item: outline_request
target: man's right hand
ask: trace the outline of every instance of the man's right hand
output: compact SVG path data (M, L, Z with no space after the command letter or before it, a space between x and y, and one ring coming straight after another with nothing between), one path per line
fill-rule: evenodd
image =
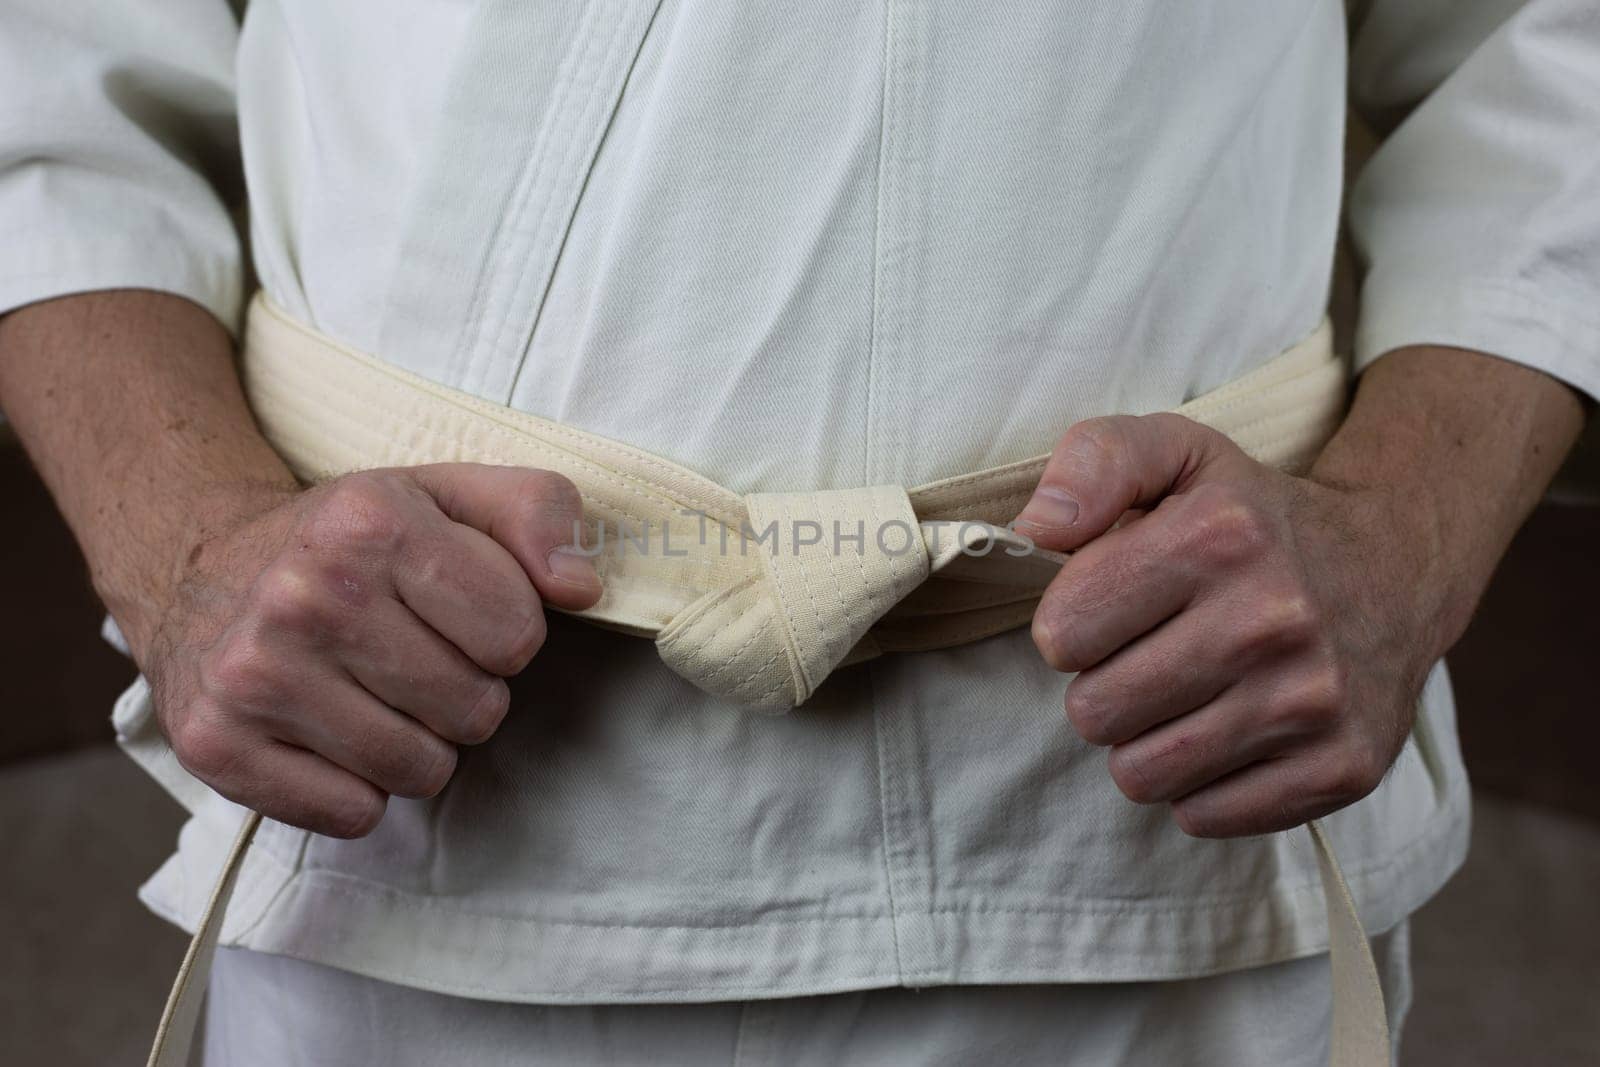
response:
M388 796L427 797L442 789L455 769L457 745L483 742L497 729L510 704L506 678L524 670L545 639L544 604L579 610L597 602L602 588L590 561L572 548L582 501L572 483L551 472L465 463L360 472L303 492L276 490L267 507L206 541L190 555L142 658L162 728L182 765L222 795L281 821L340 838L366 835L382 818Z

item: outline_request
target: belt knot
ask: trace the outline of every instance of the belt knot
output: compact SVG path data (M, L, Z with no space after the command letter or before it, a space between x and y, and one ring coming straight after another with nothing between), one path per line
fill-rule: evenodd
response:
M750 494L744 498L749 521L736 543L722 548L745 559L732 583L707 592L675 615L657 635L657 648L665 664L700 688L759 711L778 713L804 702L837 666L879 653L872 629L938 572L973 581L1020 585L1037 594L1061 560L1051 552L1020 569L1017 561L1032 553L1030 542L1006 529L982 522L926 523L919 520L904 487L886 485L842 490Z

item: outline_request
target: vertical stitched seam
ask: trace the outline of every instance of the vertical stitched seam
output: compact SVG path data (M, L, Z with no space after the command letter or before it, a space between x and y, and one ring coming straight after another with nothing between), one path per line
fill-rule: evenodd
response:
M868 600L868 607L872 620L864 633L869 632L889 609L884 608L880 611L877 585L868 579L864 561L867 547L863 544L858 556L858 567L861 573L862 581ZM868 514L875 530L879 529L879 513L877 507L877 495L874 491L868 495ZM893 559L891 558L887 565L892 582L895 576ZM875 544L877 534L873 533Z
M867 382L863 433L861 481L873 481L876 459L874 441L880 335L884 297L884 235L889 161L893 48L893 0L883 0L883 41L879 136L873 242L871 323L868 341ZM887 741L883 711L876 694L876 668L869 666L867 673L867 697L871 706L879 783L881 849L896 976L903 980L905 969L899 934L900 913L895 886L890 807L890 784L892 760Z
M529 148L529 157L511 190L491 238L489 249L480 262L465 320L450 361L464 377L470 377L487 329L486 316L497 265L508 253L510 221L524 216L533 189L546 162L544 147L551 127L543 123ZM592 47L595 34L592 15L593 7L585 11L582 44L562 57L562 67L572 64L575 69L561 77L560 89L552 94L547 118L551 121L564 107L573 90L573 84L582 66L577 57Z
M500 318L488 350L492 354L502 349L519 303L518 296L535 262L544 270L547 257L552 276L560 245L547 256L544 246L550 243L543 237L547 221L556 208L557 196L547 195L541 198L539 211L531 231L532 247L526 248L519 261L511 286L506 292L510 304ZM531 182L527 195L551 182L564 183L570 163L593 138L582 136L583 120L608 84L596 71L580 104L569 121L578 128L568 135L560 157L552 166L541 167L536 182ZM600 52L602 64L610 59L628 21L620 16ZM564 195L561 199L564 208L567 199ZM510 401L510 389L504 400ZM608 116L606 128L611 124Z
M805 689L802 698L814 692L821 679L813 679L791 622L789 629ZM820 622L821 613L807 575L809 567L801 560L796 552L794 565L799 577L801 585L813 609L813 618ZM782 507L784 521L791 531L791 544L794 537L794 514L786 499ZM775 580L774 587L777 596L780 615L789 623L789 614L784 608L783 590L780 584ZM779 536L781 556L782 530L780 526ZM775 576L778 569L774 566Z
M716 668L704 676L702 680L707 684L719 680L724 673L743 659L745 653L758 637L765 633L771 624L769 619L754 628L742 643L727 656L723 660ZM736 621L744 618L749 614L750 608L744 608L734 613L732 617L724 622L725 627ZM708 616L696 621L696 628L709 623Z
M823 553L828 565L829 573L833 584L835 596L840 608L840 618L853 630L857 622L852 617L843 594L843 585L837 564L835 552L830 550ZM829 668L849 650L839 650L840 639L833 631L835 627L822 627L823 633L827 635L827 653L830 664ZM820 519L823 513L818 492L813 491L808 495L813 508ZM831 512L835 515L832 521L837 522L837 512Z
M907 310L904 286L913 273L914 259L907 233L912 190L921 164L904 119L922 114L924 87L917 73L918 48L926 47L923 6L915 0L900 0L886 82L890 103L885 134L888 146L884 176L884 218L891 239L884 243L884 274L887 279L892 268L900 270L901 290L888 293L883 299L877 341L880 356L902 352ZM926 936L910 924L923 891L917 886L919 845L912 820L910 780L915 775L921 792L915 752L904 748L915 735L915 716L897 719L885 733L885 753L891 780L887 784L896 805L893 815L897 838L896 872L900 880L895 910L902 982L912 982L929 969L922 964L929 952ZM878 384L878 410L893 413L909 410L906 377L886 374ZM921 531L914 522L912 535L920 539ZM902 921L908 924L907 932L898 930Z
M292 884L296 882L305 870L305 859L310 835L310 831L296 830L298 840L293 858L287 865L290 871L258 911L254 919L235 932L231 942L235 944L241 943L263 924L270 913ZM227 917L223 915L218 925L219 941ZM244 873L243 864L248 861L249 851L241 861L239 877Z
M887 201L892 231L901 236L896 264L902 284L885 306L885 319L880 334L880 345L891 354L903 352L907 306L906 293L907 279L915 276L916 261L912 241L904 236L912 231L910 207L917 181L922 177L922 162L913 137L897 133L893 142L899 163L888 171ZM918 0L901 0L905 13L894 54L895 109L890 114L891 121L899 114L920 115L924 113L925 78L915 69L918 48L927 48L926 10ZM909 387L908 374L886 375L883 383L884 409L894 414L915 410L907 401ZM897 474L903 469L903 451L896 454L894 468Z
M882 76L880 86L880 116L872 252L872 292L866 372L866 388L860 480L871 481L876 460L874 445L879 333L883 310L884 264L884 218L886 210L887 174L889 163L889 127L891 115L890 93L892 50L892 8L895 0L883 0L883 25Z
M777 621L779 642L787 653L797 702L804 700L812 691L791 621L785 605L775 554L758 553L759 566L769 595L774 603L774 615ZM746 497L746 510L752 526L759 525L758 511L764 518L765 510L751 505L751 497ZM776 547L781 554L781 518ZM780 503L779 508L784 517L788 515L787 505Z
M891 840L888 786L890 756L884 735L883 710L878 701L876 690L876 668L870 664L866 673L867 691L866 696L871 709L878 766L881 848L896 978L904 980L905 970L899 936L900 917L895 884L894 866L891 859Z
M641 54L660 6L658 1L645 19L632 54L613 89L614 95L605 122L594 138L588 161L570 196L570 204L563 207L568 218L551 252L551 256L538 297L532 301L532 318L518 352L517 364L507 394L508 402L518 387L527 362L533 336L543 316L546 302L580 203L620 106L621 100Z

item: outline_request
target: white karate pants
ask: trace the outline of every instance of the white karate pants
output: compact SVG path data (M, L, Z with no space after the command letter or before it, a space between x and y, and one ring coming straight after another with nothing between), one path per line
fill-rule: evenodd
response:
M206 1013L203 1067L517 1067L552 1064L834 1067L949 1065L1049 1065L1053 1067L1255 1067L1320 1067L1327 1063L1329 978L1325 956L1193 980L1118 984L942 987L916 991L899 988L774 1000L685 1004L545 1006L471 1000L402 987L311 963L226 948L218 952ZM1404 924L1373 942L1396 1038L1411 998L1408 927Z

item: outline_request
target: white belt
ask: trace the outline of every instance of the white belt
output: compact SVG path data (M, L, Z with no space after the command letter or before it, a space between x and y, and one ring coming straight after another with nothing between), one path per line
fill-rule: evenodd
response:
M1027 502L1044 466L1043 456L906 490L899 486L739 495L659 456L440 386L322 337L258 297L251 306L242 366L245 388L262 430L299 476L313 483L358 469L455 461L517 465L558 471L578 485L605 594L579 617L654 640L664 662L693 684L745 708L778 713L803 703L836 667L882 654L954 646L1025 625L1064 556L1039 550L1004 526ZM1346 404L1347 374L1326 326L1258 369L1176 409L1228 435L1255 459L1288 470L1305 469L1337 426ZM1327 905L1333 978L1332 1063L1337 1067L1374 1067L1391 1063L1386 1015L1371 953L1353 901L1321 826L1310 823ZM186 1058L228 897L260 817L252 812L242 827L172 989L149 1063L180 1067Z

